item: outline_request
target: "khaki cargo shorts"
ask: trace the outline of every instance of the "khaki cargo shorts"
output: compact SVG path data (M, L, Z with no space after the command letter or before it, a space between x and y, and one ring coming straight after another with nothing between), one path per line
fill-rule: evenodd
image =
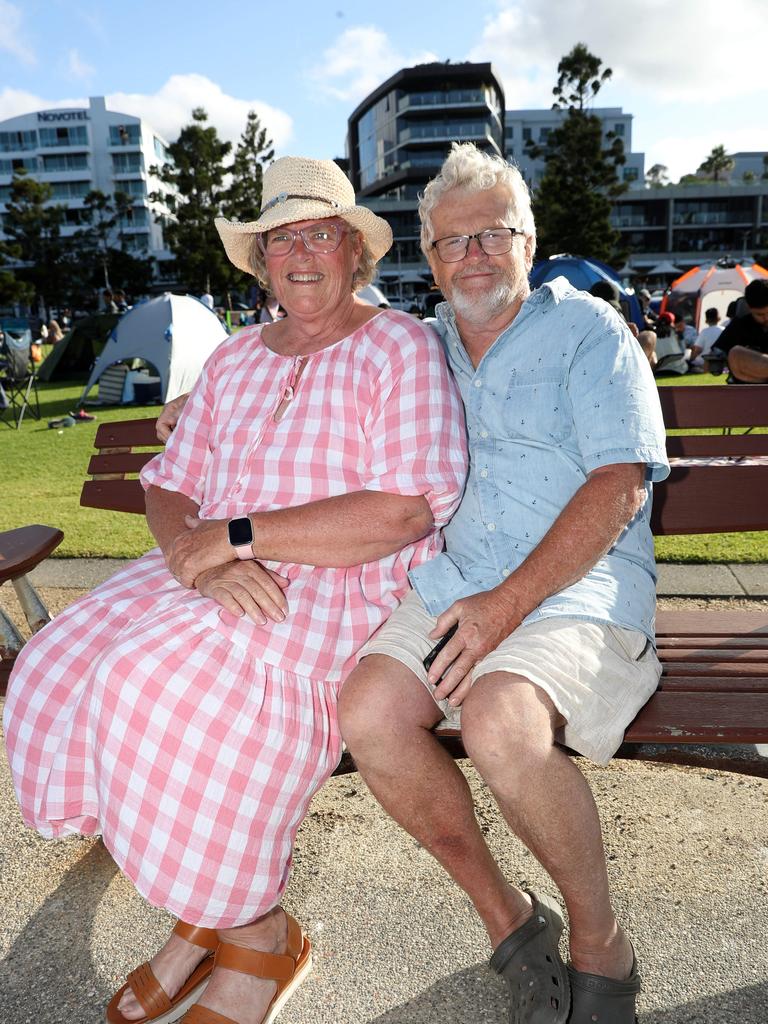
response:
M662 669L652 644L642 632L579 619L551 617L517 628L500 646L475 665L472 674L473 684L482 674L506 672L521 676L545 691L566 722L555 738L598 764L607 764L620 745L626 728L657 688ZM428 637L437 620L427 612L417 593L412 591L377 633L362 647L357 660L371 654L384 654L404 664L432 694L435 688L429 683L422 662L436 642ZM460 728L460 708L452 708L445 699L436 702L446 718L442 724Z

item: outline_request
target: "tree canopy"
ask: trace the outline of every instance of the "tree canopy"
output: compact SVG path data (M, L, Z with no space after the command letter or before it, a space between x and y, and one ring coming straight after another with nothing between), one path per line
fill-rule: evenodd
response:
M733 158L728 155L723 145L718 145L713 148L710 153L700 165L698 171L710 177L716 182L727 177L731 170L733 170L735 164Z
M533 195L540 254L545 257L562 252L594 257L614 263L623 259L624 253L620 248L620 235L610 224L611 201L625 191L626 185L618 179L617 169L626 161L622 140L609 131L604 139L601 119L589 112L589 105L611 74L611 69L602 67L602 62L580 42L559 62L557 84L553 91L556 98L553 108L563 110L565 114L561 124L551 130L544 146L529 145L528 149L533 157L544 156L545 172Z
M255 220L260 208L263 164L273 158L272 144L254 111L250 111L243 135L231 163L228 159L233 146L220 138L215 127L208 124L208 115L204 109L196 108L192 113L192 121L182 129L178 139L167 148L172 161L152 170L163 184L171 186L177 191L157 191L150 198L164 203L169 212L163 223L165 240L174 257L176 274L185 287L198 294L205 292L222 293L245 285L247 278L229 263L213 221L219 215L240 220Z

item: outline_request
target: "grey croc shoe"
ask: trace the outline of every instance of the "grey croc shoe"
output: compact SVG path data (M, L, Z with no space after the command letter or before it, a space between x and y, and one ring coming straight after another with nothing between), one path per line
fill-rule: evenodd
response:
M641 991L641 983L635 960L632 969L629 978L623 981L593 974L576 971L572 966L568 966L572 997L572 1010L569 1024L638 1024L635 1009L636 996Z
M506 980L511 1000L510 1024L565 1024L570 1010L570 989L567 969L559 954L558 945L564 926L560 910L555 902L528 891L533 903L533 916L502 941L492 955L489 966Z

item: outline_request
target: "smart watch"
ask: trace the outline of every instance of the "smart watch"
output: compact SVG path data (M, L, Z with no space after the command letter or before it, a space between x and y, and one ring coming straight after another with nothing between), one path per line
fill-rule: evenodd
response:
M228 537L238 559L245 560L252 560L254 556L252 545L254 540L253 528L249 516L232 518L228 524Z

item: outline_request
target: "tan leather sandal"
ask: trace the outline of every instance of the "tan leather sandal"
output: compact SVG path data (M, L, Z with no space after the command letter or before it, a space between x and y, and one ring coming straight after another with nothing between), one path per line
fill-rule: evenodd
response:
M311 944L294 918L286 913L288 928L287 954L279 955L243 948L221 941L215 956L215 965L228 969L277 982L277 990L267 1009L263 1024L273 1024L284 1005L311 971ZM180 1024L238 1024L234 1020L196 1003L188 1010Z
M108 1005L105 1017L107 1024L171 1024L179 1019L203 992L214 966L214 954L219 945L217 930L193 926L179 920L172 931L189 942L210 951L194 970L180 990L173 998L169 997L156 978L149 963L144 963L129 974L126 983L115 994ZM134 1020L124 1017L117 1007L125 991L130 987L144 1011L145 1016Z

